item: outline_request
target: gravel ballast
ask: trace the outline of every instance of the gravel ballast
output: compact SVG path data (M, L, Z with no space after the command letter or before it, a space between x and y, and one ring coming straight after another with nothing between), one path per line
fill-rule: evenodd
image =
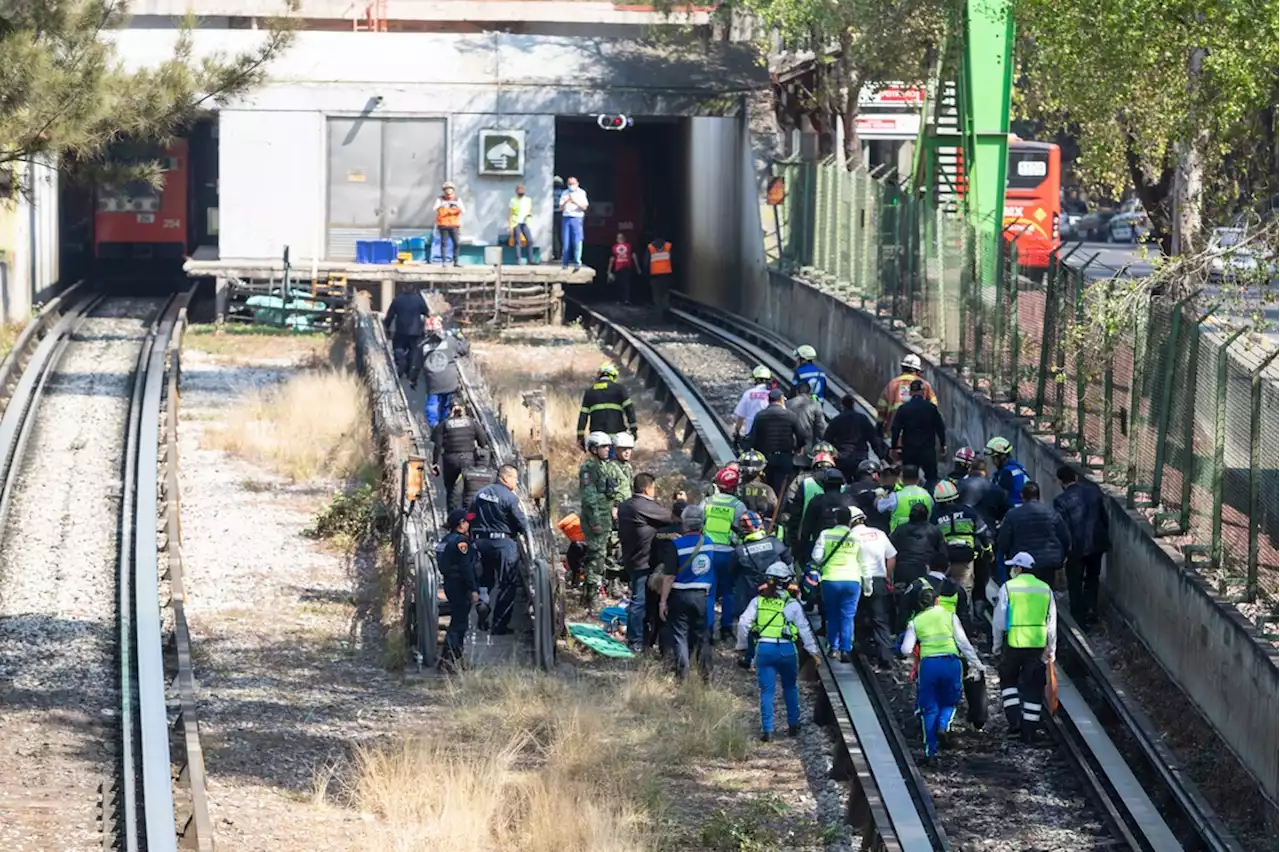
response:
M0 731L0 848L10 852L101 849L99 785L114 771L118 736L119 675L116 658L118 549L124 441L137 358L159 300L112 299L84 321L46 385L15 488L0 547Z

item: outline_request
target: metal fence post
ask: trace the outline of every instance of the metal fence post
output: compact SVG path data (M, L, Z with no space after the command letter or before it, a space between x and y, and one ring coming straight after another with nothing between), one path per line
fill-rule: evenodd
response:
M1014 414L1020 416L1019 394L1020 346L1019 291L1019 267L1017 239L1015 238L1010 248L1009 314L1010 330L1010 400L1014 408Z
M1046 278L1045 310L1043 320L1043 329L1035 397L1036 429L1040 429L1040 423L1044 418L1044 411L1047 379L1050 368L1051 341L1056 340L1056 295L1059 291L1058 279L1066 265L1065 261L1077 251L1082 244L1078 244L1060 259L1051 252Z
M1212 315L1212 310L1197 318L1193 328L1189 329L1189 362L1186 380L1189 384L1186 392L1187 400L1184 414L1183 433L1183 452L1181 502L1178 520L1179 534L1185 533L1190 528L1192 495L1192 487L1194 479L1195 454L1194 445L1195 417L1195 394L1198 383L1198 371L1200 351L1201 325Z
M1110 324L1104 330L1103 344L1106 355L1104 370L1103 406L1103 472L1113 463L1113 441L1114 437L1113 418L1114 365L1113 337ZM1109 306L1113 297L1115 276L1107 279L1105 287L1105 300Z
M1279 353L1272 352L1251 374L1251 409L1254 413L1250 428L1250 469L1248 511L1249 545L1245 593L1246 600L1251 603L1258 599L1258 575L1259 541L1261 534L1260 477L1261 418L1258 414L1262 406L1262 374Z
M919 210L915 199L904 195L903 200L906 217L905 239L907 253L905 282L907 315L905 318L907 327L920 326L920 320L917 315L915 303L916 293L916 276L918 272L919 222Z
M1247 329L1241 328L1231 334L1219 348L1217 362L1217 383L1215 401L1215 419L1213 473L1213 507L1210 557L1212 566L1219 569L1223 563L1222 514L1225 486L1224 482L1225 460L1227 394L1229 348ZM1254 421L1261 419L1255 416Z
M1198 295L1198 292L1185 297L1174 305L1171 320L1171 330L1166 343L1163 367L1164 371L1160 401L1157 417L1156 452L1151 493L1152 502L1158 506L1160 502L1163 473L1172 402L1173 385L1178 342L1181 335L1182 315L1185 306Z
M1142 396L1142 384L1145 378L1145 362L1148 339L1151 333L1150 304L1149 300L1142 305L1142 313L1134 317L1134 331L1131 383L1128 415L1126 421L1128 432L1128 444L1126 482L1131 485L1136 482L1138 471L1138 462L1139 440L1143 419L1141 414ZM1132 490L1128 490L1129 504L1132 509Z

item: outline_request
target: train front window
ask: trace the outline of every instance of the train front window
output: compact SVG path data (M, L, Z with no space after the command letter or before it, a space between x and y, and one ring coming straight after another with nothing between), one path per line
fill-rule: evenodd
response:
M1048 151L1028 150L1010 150L1007 174L1007 189L1035 190L1048 179L1049 163L1049 155Z

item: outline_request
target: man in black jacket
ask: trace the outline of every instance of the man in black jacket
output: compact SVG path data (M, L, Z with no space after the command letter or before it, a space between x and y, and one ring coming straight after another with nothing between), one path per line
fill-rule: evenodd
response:
M1070 610L1076 621L1084 627L1096 621L1099 579L1103 557L1110 547L1109 524L1103 493L1095 483L1081 479L1072 467L1064 465L1057 470L1057 477L1063 490L1054 500L1054 507L1071 532L1072 545L1068 552L1066 566Z
M888 460L889 452L874 422L865 414L857 409L855 397L847 393L841 400L841 412L828 423L823 439L834 446L837 452L836 465L848 481L854 481L859 464L868 458L871 450L880 460Z
M622 567L626 570L630 587L630 602L627 619L627 644L633 652L640 653L644 649L647 584L652 569L651 550L659 529L678 523L680 519L656 500L655 477L649 473L643 472L636 475L632 483L634 495L617 506L617 525L621 551Z
M822 441L827 425L827 421L821 402L814 398L809 382L801 381L795 387L796 395L784 402L785 407L795 415L806 435L805 447L808 452L812 453L814 445Z
M784 403L785 395L779 388L769 391L769 404L756 415L746 441L749 447L763 454L768 459L763 480L778 494L784 493L788 481L794 473L794 456L805 444L806 436L803 428L795 414L787 409Z
M944 573L949 565L949 556L945 540L940 530L931 522L929 506L923 503L915 503L911 508L907 522L898 526L890 536L890 540L897 552L894 579L895 586L903 588L920 578L936 567Z
M410 379L410 388L416 388L421 366L420 346L424 331L424 323L429 311L425 298L418 291L405 291L395 296L386 311L383 321L385 331L390 334L394 322L395 330L391 340L397 373Z
M452 397L461 384L456 360L469 354L469 345L459 331L445 332L440 317L430 317L425 326L425 335L421 346L426 393L425 416L429 427L433 429L446 415L449 410Z
M863 512L866 525L881 530L887 536L889 532L889 518L878 510L877 505L878 498L877 490L880 486L878 480L880 465L874 460L868 459L860 462L856 469L854 481L844 487L844 493L852 500L852 504Z
M852 498L843 493L844 479L839 470L833 467L821 471L818 481L823 491L811 499L804 511L794 552L800 554L801 559L808 559L813 549L816 539L824 530L836 525L835 510L839 507L852 507Z
M596 379L583 395L577 426L579 446L586 450L586 433L600 431L612 435L628 430L634 438L637 434L637 422L633 403L625 387L618 383L619 370L613 362L604 362L599 368Z
M465 401L456 395L452 400L449 416L432 430L431 440L433 444L432 473L441 477L445 489L447 509L451 510L460 507L460 497L456 485L464 470L475 464L476 450L485 446L484 434L476 421L467 414Z
M980 513L989 526L993 528L1001 522L1011 507L1010 499L1008 493L987 476L986 463L983 458L975 458L970 465L968 474L956 482L961 504L969 506Z
M916 378L909 385L910 399L897 409L893 417L890 444L901 449L901 461L903 465L915 465L920 469L930 486L937 481L937 463L939 454L946 455L946 426L936 405L924 397L924 382Z
M1007 578L1007 568L1001 567L1011 554L1025 552L1031 555L1035 563L1033 571L1036 577L1052 587L1058 569L1072 548L1072 535L1063 519L1053 507L1041 501L1039 484L1029 480L1023 484L1022 495L1023 503L1009 511L999 529L996 542L997 554L997 585L1002 585Z

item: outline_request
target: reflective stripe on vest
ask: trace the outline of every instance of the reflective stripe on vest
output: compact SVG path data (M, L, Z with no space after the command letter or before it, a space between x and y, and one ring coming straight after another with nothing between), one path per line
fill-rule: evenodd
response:
M951 514L945 525L939 524L940 531L942 532L947 545L957 547L967 547L973 550L976 546L975 538L976 532L974 522L969 518Z
M1049 586L1031 574L1023 573L1005 583L1008 599L1007 635L1006 642L1011 648L1043 648L1047 644L1046 625L1052 592Z
M850 534L846 537L849 528L844 526L836 526L823 531L819 537L823 547L823 565L821 571L821 579L825 581L851 581L860 582L862 573L859 558L859 545L857 536Z
M915 616L911 622L916 635L921 658L944 656L959 656L959 651L954 638L953 621L954 612L948 612L942 605L937 605Z
M710 545L703 535L696 533L687 533L674 540L677 556L677 573L671 587L677 589L695 589L710 590L714 577Z
M670 274L672 270L670 255L671 243L666 241L658 251L652 244L649 249L650 255L650 274Z
M733 525L736 509L737 499L731 495L719 493L708 498L705 505L704 533L716 544L727 545L731 543Z
M909 520L910 511L912 506L918 503L923 503L932 510L933 500L925 489L917 485L904 486L898 493L895 507L890 520L890 532Z
M793 639L795 632L787 620L784 611L788 597L760 596L757 601L757 611L754 627L760 639L768 640Z
M436 223L438 227L460 227L461 209L456 203L449 203L447 202L436 209Z

